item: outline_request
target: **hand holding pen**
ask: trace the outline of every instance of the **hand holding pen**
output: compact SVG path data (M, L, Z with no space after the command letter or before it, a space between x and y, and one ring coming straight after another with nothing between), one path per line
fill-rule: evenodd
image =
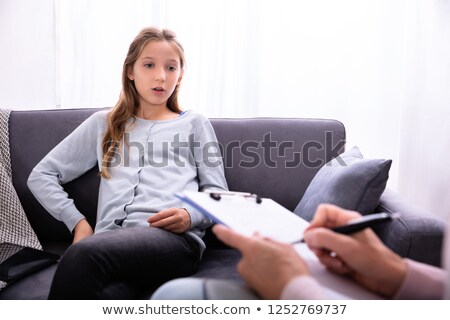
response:
M373 231L369 227L376 221L388 221L392 217L375 216L371 222L356 212L345 210L333 205L321 205L317 210L313 219L304 234L304 239L309 248L314 252L322 264L335 273L349 276L361 285L386 297L392 297L400 286L406 273L406 263L402 258L385 246ZM350 233L349 235L342 233Z
M349 221L345 224L340 226L330 228L330 230L337 233L344 234L348 235L362 230L366 228L371 228L377 225L385 223L390 221L398 217L398 214L392 213L377 213L375 214L370 214L365 216L359 217ZM299 241L293 243L304 243L305 239L304 238Z

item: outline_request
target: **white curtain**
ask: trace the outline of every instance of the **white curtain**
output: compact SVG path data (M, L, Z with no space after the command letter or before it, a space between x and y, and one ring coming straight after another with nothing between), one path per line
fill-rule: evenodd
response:
M30 0L0 0L0 58L9 62L0 76L0 104L16 108L45 108L101 107L114 105L119 95L122 64L130 41L142 27L152 25L174 29L186 49L187 65L181 91L181 101L184 108L193 109L210 117L251 117L264 116L333 118L341 121L346 125L349 146L358 145L366 157L380 157L394 159L388 184L410 200L443 217L450 215L450 167L447 160L450 156L448 115L450 111L450 9L449 0L239 0L120 0L46 0L37 2Z
M54 0L35 1L25 0L0 0L0 108L26 109L55 108L55 88L56 84L55 63L55 46L54 37L55 33L54 12Z
M408 27L404 40L406 48L403 58L405 62L403 99L401 114L401 125L399 135L399 177L398 190L413 201L425 207L430 208L439 215L450 217L450 63L450 1L416 1L415 5L407 7L408 13L406 22Z

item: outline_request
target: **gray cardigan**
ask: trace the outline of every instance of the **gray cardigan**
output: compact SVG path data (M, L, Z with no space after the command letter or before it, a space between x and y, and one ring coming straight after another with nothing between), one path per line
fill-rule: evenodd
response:
M110 167L111 179L101 179L95 233L122 228L140 226L148 226L147 218L161 210L173 207L185 207L191 216L191 229L188 233L194 236L203 248L203 229L211 225L211 221L193 208L181 203L174 195L175 192L213 188L227 190L227 184L224 176L222 160L214 131L208 119L196 113L189 111L172 120L151 121L133 117L127 123L124 139L111 162ZM96 164L101 171L102 155L101 143L107 126L107 111L101 111L94 114L84 122L80 126L53 149L33 170L28 179L28 186L36 198L47 211L57 219L64 222L71 232L77 223L86 217L75 207L73 200L69 198L62 185L80 176Z

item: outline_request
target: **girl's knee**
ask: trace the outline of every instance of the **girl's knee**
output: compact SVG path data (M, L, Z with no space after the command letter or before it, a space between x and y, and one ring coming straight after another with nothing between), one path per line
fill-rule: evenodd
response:
M81 260L91 259L97 255L98 255L100 251L98 247L90 241L84 240L71 245L66 251L62 257L62 260L76 260L78 264Z
M202 300L206 298L204 295L204 279L192 278L182 278L178 279L172 280L164 284L155 291L151 298L153 300Z

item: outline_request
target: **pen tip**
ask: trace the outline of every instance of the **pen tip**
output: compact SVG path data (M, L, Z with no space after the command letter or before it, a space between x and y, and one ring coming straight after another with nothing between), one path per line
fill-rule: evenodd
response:
M400 217L400 213L396 212L391 214L391 219L396 219Z

